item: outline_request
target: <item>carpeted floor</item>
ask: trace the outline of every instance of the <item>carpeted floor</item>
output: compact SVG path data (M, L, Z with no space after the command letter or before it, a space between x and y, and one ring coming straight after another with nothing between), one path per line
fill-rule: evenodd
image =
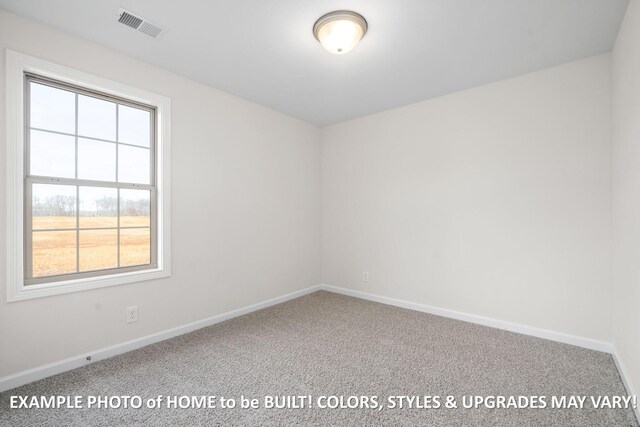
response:
M324 292L319 292L160 343L0 394L0 425L20 426L51 425L279 425L462 425L521 426L559 425L574 426L638 426L631 409L592 409L589 396L625 395L624 387L610 355L550 341ZM81 395L86 405L88 396L139 395L144 400L158 396L217 396L216 409L147 409L107 409L8 409L10 395ZM584 409L515 409L463 408L463 396L546 396L547 405L551 406L551 396L573 395L588 396ZM377 396L381 409L324 409L317 406L319 396ZM313 409L267 409L263 407L265 395L311 395ZM388 396L441 396L440 408L391 409L388 405ZM259 399L259 409L219 408L219 397L238 398L242 395ZM444 408L446 395L455 395L458 409Z

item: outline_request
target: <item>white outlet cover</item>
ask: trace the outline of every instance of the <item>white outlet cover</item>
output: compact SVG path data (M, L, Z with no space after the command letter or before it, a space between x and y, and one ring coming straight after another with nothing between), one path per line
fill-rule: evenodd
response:
M126 307L126 323L133 323L138 321L138 307L136 306Z

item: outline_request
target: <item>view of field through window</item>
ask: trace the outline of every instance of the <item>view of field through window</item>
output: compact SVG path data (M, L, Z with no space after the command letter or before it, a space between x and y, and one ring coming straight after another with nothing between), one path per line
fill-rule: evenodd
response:
M152 255L152 162L151 111L51 85L30 80L29 151L29 171L27 178L29 224L28 237L31 263L28 267L28 277L37 278L144 265L150 264Z
M64 185L34 184L32 200L33 258L33 277L48 276L94 270L146 264L150 263L150 192L146 190L121 189ZM76 245L80 246L76 255Z

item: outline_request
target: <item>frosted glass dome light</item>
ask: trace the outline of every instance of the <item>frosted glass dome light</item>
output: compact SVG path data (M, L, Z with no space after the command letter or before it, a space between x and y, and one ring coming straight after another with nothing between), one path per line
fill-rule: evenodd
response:
M368 25L366 20L360 14L350 11L341 10L328 13L319 18L314 25L313 32L315 37L328 52L335 54L344 54L349 52L354 49L367 32Z

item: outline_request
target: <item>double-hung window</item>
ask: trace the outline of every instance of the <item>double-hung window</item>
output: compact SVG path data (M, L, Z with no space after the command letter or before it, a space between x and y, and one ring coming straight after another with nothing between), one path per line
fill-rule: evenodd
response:
M25 281L27 285L57 281L61 279L100 275L156 267L156 212L154 108L27 73L25 80L26 161L25 166Z
M12 52L7 52L8 100L15 99L14 114L8 113L9 140L8 159L10 212L8 234L9 250L13 257L9 263L9 301L169 276L168 122L168 99Z

